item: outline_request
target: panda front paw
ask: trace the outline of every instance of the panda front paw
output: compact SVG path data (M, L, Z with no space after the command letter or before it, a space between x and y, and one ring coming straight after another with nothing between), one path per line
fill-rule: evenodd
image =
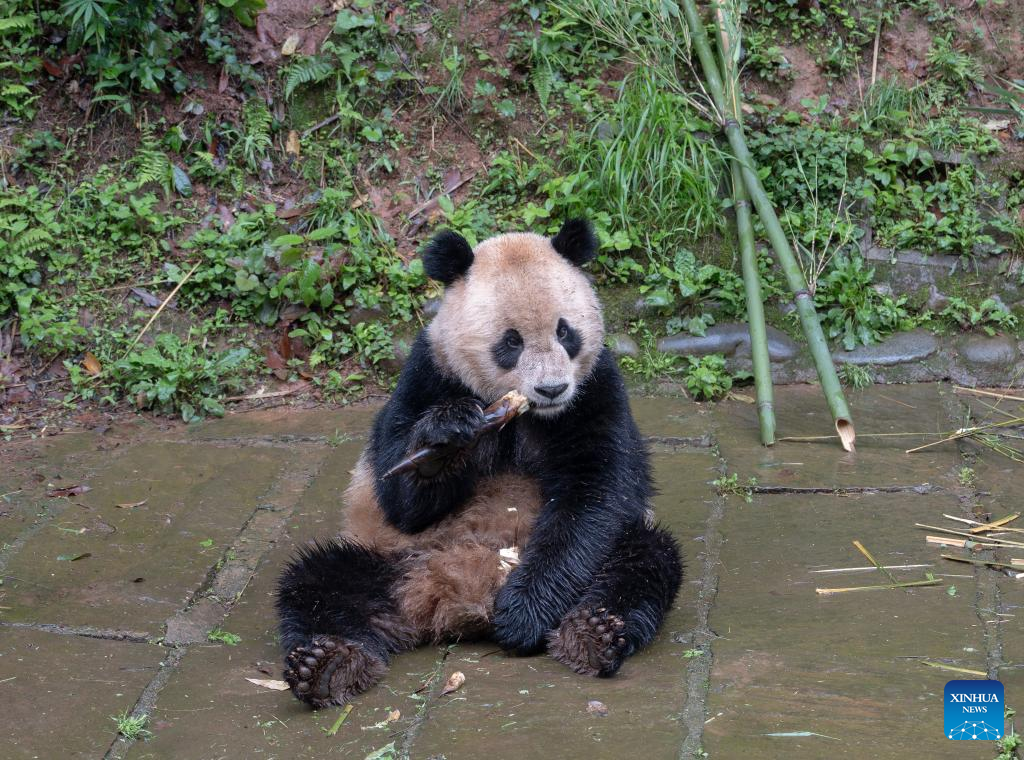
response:
M485 421L482 405L474 398L464 398L439 404L429 409L413 428L412 443L413 450L427 447L460 449L466 447L475 440Z
M532 602L528 591L514 582L505 585L499 592L495 600L494 627L494 641L504 649L520 656L536 654L544 649L547 631L550 627Z

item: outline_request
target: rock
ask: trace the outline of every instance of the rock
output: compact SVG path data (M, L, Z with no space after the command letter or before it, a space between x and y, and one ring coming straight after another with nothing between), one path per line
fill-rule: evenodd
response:
M746 326L736 323L716 324L708 329L703 337L685 333L681 333L658 340L658 351L683 355L702 356L712 354L732 355L740 345L749 340Z
M702 356L715 353L727 355L740 354L750 355L750 344L748 326L742 323L723 323L715 325L708 329L705 336L696 336L683 333L661 339L658 343L658 351L683 355ZM769 326L766 330L770 360L778 362L793 358L799 351L797 344L788 336L780 330Z
M616 357L627 356L633 357L639 355L639 347L633 338L623 333L618 333L607 336L606 342L612 352Z
M941 312L948 307L950 301L948 296L940 292L934 284L929 285L929 296L926 304L926 308L936 313Z
M834 354L834 360L843 364L892 366L920 361L934 354L938 348L938 341L932 334L924 330L914 330L909 332L895 334L877 344L869 346L860 346L852 351L841 351Z
M960 344L959 351L962 359L972 364L977 364L989 366L1001 366L1008 365L1015 361L1018 356L1015 343L1010 337L999 335L992 337L981 335L970 335Z

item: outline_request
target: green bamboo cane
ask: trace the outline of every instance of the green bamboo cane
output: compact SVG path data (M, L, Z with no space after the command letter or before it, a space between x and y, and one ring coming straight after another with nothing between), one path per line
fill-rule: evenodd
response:
M682 5L692 42L700 60L707 84L734 156L740 164L745 186L753 202L792 292L802 327L814 360L822 388L834 420L836 430L844 449L852 452L855 442L855 428L827 344L802 272L771 204L757 174L755 164L746 144L739 118L738 96L734 91L728 106L718 64L713 56L708 37L693 0L682 0Z
M775 422L771 368L768 348L762 295L754 241L749 198L742 179L741 169L737 160L733 159L731 163L733 192L747 310L748 326L755 383L761 441L766 447L775 443Z

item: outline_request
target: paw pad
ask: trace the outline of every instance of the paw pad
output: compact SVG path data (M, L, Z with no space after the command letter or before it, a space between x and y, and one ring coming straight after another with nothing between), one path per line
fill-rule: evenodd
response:
M308 645L297 647L286 655L284 678L297 698L316 708L342 704L377 681L386 669L383 661L370 654L358 644L342 642L327 636L317 636Z
M617 671L627 653L628 643L624 634L626 625L623 619L602 607L596 609L582 608L566 616L560 626L552 635L549 642L552 655L578 673L592 675L609 676Z

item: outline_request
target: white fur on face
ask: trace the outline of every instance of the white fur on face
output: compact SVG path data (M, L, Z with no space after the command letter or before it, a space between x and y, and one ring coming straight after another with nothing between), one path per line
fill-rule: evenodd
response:
M600 306L593 288L581 270L557 253L547 237L526 233L500 235L480 243L474 251L474 260L467 274L447 287L440 309L427 330L436 360L442 370L459 379L488 404L513 389L529 397L534 413L553 417L568 407L579 385L589 374L603 345L604 331ZM522 336L523 348L515 367L507 371L498 365L491 350L511 328ZM580 335L582 347L573 360L555 336L560 318ZM536 386L568 384L568 389L553 402L535 391Z

